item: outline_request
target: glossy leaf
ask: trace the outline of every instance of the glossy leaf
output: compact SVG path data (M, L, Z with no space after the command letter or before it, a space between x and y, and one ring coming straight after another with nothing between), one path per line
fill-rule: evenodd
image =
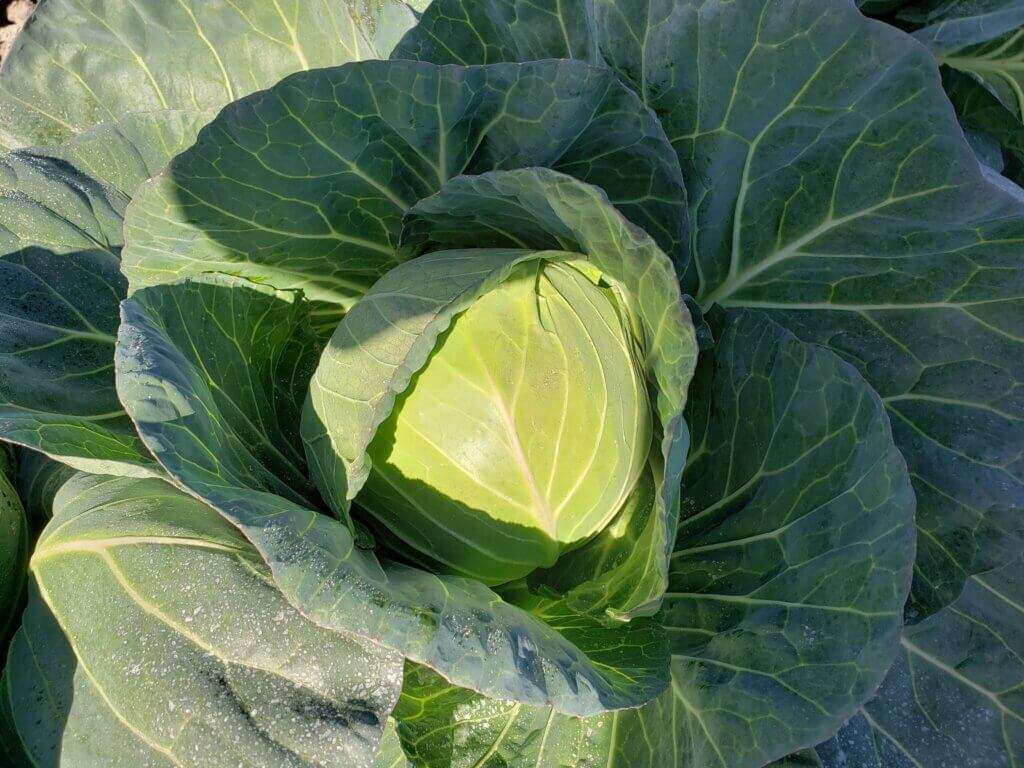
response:
M833 737L815 749L824 768L851 766L859 768L909 768L954 765L966 768L1014 768L1024 753L1024 705L1020 694L1024 678L1024 562L1017 561L995 571L971 577L956 602L905 631L898 659L875 697Z
M704 306L758 307L805 340L824 344L855 365L886 402L898 447L907 459L918 501L919 553L909 615L917 620L956 598L966 577L1011 561L1024 547L1024 480L1018 455L1024 420L1023 271L1018 255L1024 241L1024 210L1014 196L993 188L983 176L942 92L931 57L898 29L867 19L844 0L743 0L731 3L667 0L650 3L596 0L593 13L602 55L658 116L681 161L694 223L694 271L683 281ZM457 0L436 0L425 14L425 23L442 16L459 19ZM1006 8L996 20L1021 13L1019 4L996 1L977 6Z
M303 618L276 590L264 565L239 532L214 511L161 481L78 475L58 495L54 520L43 534L33 557L34 591L6 669L15 725L34 762L41 766L196 766L295 766L370 765L400 682L400 658L345 636L323 630Z
M220 107L257 89L268 87L291 72L386 56L400 35L414 23L415 16L406 4L392 0L373 0L369 3L286 0L270 3L253 0L186 0L174 3L146 0L129 3L81 3L74 0L50 0L40 6L17 39L0 77L0 143L10 147L57 144L100 122L119 123L125 115L142 110L184 109L198 111Z
M336 317L401 258L396 251L404 212L454 175L530 165L550 166L606 188L627 216L646 228L678 259L684 260L685 195L676 161L656 121L609 72L570 61L547 61L521 67L445 68L413 62L369 62L293 75L269 90L235 102L201 133L197 145L174 160L166 172L147 185L131 206L126 225L125 271L134 289L206 271L224 271L283 289L302 288L310 299L336 306Z
M235 278L210 276L204 280L145 288L124 303L118 351L118 390L147 445L175 481L207 501L242 529L269 563L282 592L312 620L325 627L370 638L434 668L458 684L498 698L520 699L581 714L643 702L666 685L664 639L654 624L639 625L624 641L622 628L579 616L578 625L561 631L504 602L480 583L377 561L371 553L355 548L348 526L300 502L299 490L287 480L290 469L267 445L255 451L243 437L254 423L262 423L268 434L284 434L273 446L283 450L287 427L297 427L296 402L305 394L306 382L288 362L302 357L288 345L304 347L300 334L306 305L288 292L279 292ZM582 651L573 638L588 642Z
M319 497L309 480L298 429L302 402L319 354L319 345L311 330L309 306L297 292L281 291L225 275L206 275L194 281L142 291L122 305L121 347L117 357L119 394L133 420L153 426L143 436L159 460L167 449L175 450L191 474L216 482L261 489L315 509ZM177 340L180 346L145 348L146 340L130 333L136 326L145 326L155 338ZM202 396L196 404L176 392Z

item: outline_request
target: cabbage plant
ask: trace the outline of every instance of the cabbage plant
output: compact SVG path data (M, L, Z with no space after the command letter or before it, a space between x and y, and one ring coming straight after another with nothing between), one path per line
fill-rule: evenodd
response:
M722 0L271 0L45 0L17 38L0 82L0 624L7 659L0 687L0 757L13 766L568 768L1015 767L1024 753L1024 197L1016 164L1024 134L1018 68L1024 24L1016 1Z

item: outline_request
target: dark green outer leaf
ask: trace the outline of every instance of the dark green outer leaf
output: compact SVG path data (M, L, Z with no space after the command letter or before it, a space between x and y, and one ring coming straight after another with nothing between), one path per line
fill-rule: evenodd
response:
M113 348L118 304L127 287L119 268L123 208L138 184L194 138L200 117L180 112L125 115L118 126L103 124L90 128L56 149L18 151L0 158L0 207L6 219L0 239L0 438L20 443L85 470L140 476L156 471L132 429L117 400L113 385Z
M856 0L858 6L862 12L866 14L883 16L897 11L902 7L915 1L913 0Z
M986 168L997 174L1002 173L1005 168L1002 148L994 137L989 133L983 130L976 130L969 127L962 121L965 138L982 167L982 172L985 173Z
M918 501L919 553L909 615L918 619L956 598L966 577L1006 563L1024 549L1024 472L1019 457L1024 424L1024 316L1024 207L985 181L941 90L931 56L899 30L861 16L851 3L836 0L740 0L730 3L676 0L640 3L594 0L601 54L657 114L681 161L694 223L694 272L683 285L699 292L701 304L760 307L803 339L825 344L855 365L886 402L898 446L908 461ZM457 0L436 0L425 15L426 23L447 13Z
M119 123L125 114L146 109L184 109L196 111L219 107L295 71L387 55L399 35L414 24L415 16L406 4L392 0L371 0L365 3L322 0L280 0L270 3L259 0L138 0L99 4L77 0L48 0L39 7L20 34L0 75L0 143L9 147L55 145L99 122Z
M943 84L965 127L989 132L1001 145L1008 165L1005 174L1019 183L1024 177L1024 9L1015 0L984 0L971 3L958 2L932 3L907 11L908 18L926 26L914 33L934 54L943 67Z
M31 527L36 532L40 531L53 515L53 500L60 488L76 471L72 468L36 451L23 449L18 452L16 486Z
M317 627L300 616L275 588L262 562L237 530L214 511L161 481L78 475L58 495L54 520L43 534L33 557L34 590L6 670L14 722L36 765L75 768L154 766L181 768L230 768L242 764L259 768L325 768L338 765L369 766L400 685L401 657Z
M285 324L280 318L305 311L301 302L282 307L284 294L234 278L209 276L205 281L149 287L124 302L117 359L119 392L146 443L174 481L206 501L239 526L269 564L281 589L309 618L324 627L373 639L437 670L456 683L494 697L546 704L581 715L612 707L635 706L661 691L666 683L665 639L652 622L638 623L630 634L589 617L572 617L560 631L505 602L480 583L379 562L368 552L355 548L349 529L338 521L299 503L295 490L282 480L281 467L249 451L238 430L258 413L251 403L266 400L262 420L295 426L294 403L305 391L305 379L282 377L272 344L249 343L251 330ZM233 335L216 322L221 311L231 318ZM589 656L573 640L588 641ZM271 397L270 384L282 384L281 391Z
M929 25L913 34L935 54L937 61L960 74L963 79L951 85L949 76L944 74L944 84L962 119L967 112L972 123L991 129L1018 161L1024 133L1024 7L1014 0L984 0L970 3L960 2L947 3L929 12L922 10L914 18Z
M135 345L117 353L119 393L133 419L156 424L183 423L169 430L182 432L178 439L171 433L150 449L158 454L173 444L193 473L239 486L262 489L313 509L318 503L317 492L309 480L298 430L302 401L321 349L310 328L309 306L296 291L281 291L225 275L210 274L186 283L146 290L121 306L124 324L147 323L155 335L180 341L182 348L151 359L156 350L147 350L121 327L121 345ZM125 360L144 357L146 365L160 371L155 377L124 369ZM200 403L174 397L175 391L203 395Z
M6 457L6 453L0 445L0 661L3 657L17 613L21 606L27 570L29 532L24 509L13 484L14 476L14 466Z
M833 732L879 686L896 650L914 554L913 496L902 457L894 446L882 403L853 368L822 348L802 342L760 312L731 311L715 321L718 343L699 365L687 413L694 441L683 483L683 515L669 576L664 612L673 654L673 683L669 692L637 713L647 733L670 732L661 746L669 765L726 768L758 766Z
M117 323L116 306L126 287L117 267L124 205L138 186L192 140L211 112L239 95L270 84L293 70L386 54L415 17L407 5L391 0L376 0L356 6L322 0L265 3L248 0L185 0L169 3L156 0L96 4L77 0L48 0L31 17L0 74L0 145L58 145L2 159L2 209L6 237L0 239L0 436L58 457L83 470L141 476L154 470L117 402L112 385L113 334Z
M421 21L406 34L391 53L391 58L447 64L473 65L515 61L530 61L551 58L578 59L601 65L603 60L598 44L597 26L593 22L589 0L457 0L445 4L442 12L427 11Z
M815 749L824 768L1016 768L1024 751L1024 598L1024 562L1019 560L995 571L969 578L961 596L954 603L905 631L900 655L876 696L834 736Z
M770 768L822 768L822 764L816 753L812 748L795 753L780 760L770 764Z
M400 259L396 252L403 214L454 175L530 165L550 166L605 188L627 216L646 229L680 262L688 260L685 238L685 193L675 158L657 122L611 72L570 61L546 61L518 67L509 65L469 69L410 62L366 62L294 75L271 88L234 103L200 134L198 143L143 189L133 202L128 215L124 269L133 289L207 271L224 271L283 288L302 288L309 298L347 307Z
M5 674L0 674L0 757L8 768L34 768L15 729L11 703L9 699Z
M116 307L127 286L118 269L121 216L126 199L74 170L61 159L17 152L0 160L0 200L7 222L0 236L0 436L93 471L147 474L154 470L120 406L114 389L112 360L117 321Z

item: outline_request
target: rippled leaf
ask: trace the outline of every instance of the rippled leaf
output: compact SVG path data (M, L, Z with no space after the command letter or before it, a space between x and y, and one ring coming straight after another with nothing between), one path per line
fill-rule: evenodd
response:
M919 556L910 616L919 618L954 598L966 576L1008 561L1024 546L1022 519L1015 511L1024 501L1024 482L1017 459L1024 421L1021 315L1024 275L1017 254L1024 235L1024 217L1018 202L994 190L982 177L937 86L933 65L898 32L856 21L818 5L796 3L788 16L765 4L760 30L750 27L745 48L749 62L734 82L731 76L703 84L726 98L729 93L759 93L757 100L737 100L710 135L675 144L694 170L715 166L730 173L708 182L706 215L701 217L702 302L762 308L803 338L827 345L857 366L885 400L898 445L909 465L918 501ZM809 53L797 37L777 47L759 46L799 29L814 30L815 52ZM760 72L785 71L767 98L757 84ZM732 219L716 217L715 201L738 206ZM714 124L699 110L679 127ZM725 130L745 138L715 143ZM893 63L884 69L875 64L881 57Z
M0 373L0 437L46 453L83 470L140 476L155 471L114 396L112 359L117 305L127 286L118 269L123 209L135 189L189 143L214 110L238 96L269 85L293 70L386 54L415 17L407 5L389 0L356 5L328 3L185 2L173 4L152 1L95 7L70 0L52 0L37 8L0 72L0 143L13 147L55 145L45 150L29 150L0 158L0 206L6 226L0 241L0 319Z
M215 766L300 767L371 764L384 724L398 694L401 658L307 622L278 592L261 560L238 531L213 510L160 481L78 475L58 495L54 519L43 534L33 556L34 590L5 671L15 726L33 761L39 766Z
M590 21L588 0L451 0L438 10L426 12L421 21L406 34L392 52L391 58L450 64L470 65L514 61L529 61L550 58L580 59L597 64L603 63L595 25Z
M445 68L413 62L367 62L293 75L266 91L235 102L201 133L196 146L180 156L133 201L126 225L125 271L134 289L206 271L223 271L282 288L302 288L309 298L335 306L335 318L400 258L397 249L402 217L410 207L455 175L524 166L550 166L605 188L627 216L648 229L679 260L686 259L684 190L676 161L656 121L608 71L569 61L547 61L519 67Z
M7 224L0 236L0 424L0 437L40 451L78 468L92 471L139 476L154 473L155 467L137 439L115 395L113 384L113 347L118 319L117 306L128 287L119 267L124 209L134 189L193 139L203 116L192 113L163 112L124 116L118 125L100 123L55 148L14 152L0 158L0 206Z
M210 274L189 282L142 291L121 306L123 319L118 356L119 394L133 420L157 427L143 436L159 461L169 449L190 474L211 482L263 489L300 505L316 508L320 500L310 481L298 432L302 402L320 352L319 343L312 332L309 306L296 291L280 291L231 276ZM143 326L153 337L178 342L178 346L149 348L147 339L130 331ZM190 401L189 395L202 398L197 402Z

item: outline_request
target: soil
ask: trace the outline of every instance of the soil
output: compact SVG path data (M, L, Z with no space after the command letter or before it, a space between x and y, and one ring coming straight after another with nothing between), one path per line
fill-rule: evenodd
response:
M16 36L35 7L35 0L3 0L1 4L3 9L0 15L0 64L5 60Z

